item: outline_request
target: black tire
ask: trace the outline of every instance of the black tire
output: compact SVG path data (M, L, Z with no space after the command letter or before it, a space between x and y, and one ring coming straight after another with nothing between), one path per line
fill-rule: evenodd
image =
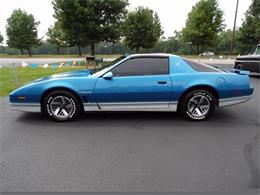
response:
M240 63L236 65L235 68L236 69L242 70L242 68L243 68L241 63Z
M190 120L197 121L207 120L214 111L216 106L216 101L214 97L211 93L206 90L201 89L203 90L195 90L188 93L181 101L179 106L179 110L182 115L186 118Z
M75 95L68 91L64 90L55 90L57 91L53 91L46 95L42 104L42 112L50 118L56 121L62 122L71 121L79 118L79 117L83 110L82 105L80 101Z

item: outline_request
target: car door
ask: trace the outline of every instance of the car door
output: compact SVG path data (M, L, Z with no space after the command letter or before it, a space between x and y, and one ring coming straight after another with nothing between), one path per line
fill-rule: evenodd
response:
M95 87L94 92L97 103L102 110L126 110L131 109L135 110L142 109L155 109L168 108L171 94L171 79L169 73L169 61L168 57L137 57L128 59L120 64L108 72L114 77L110 78L105 78L101 76L97 81Z

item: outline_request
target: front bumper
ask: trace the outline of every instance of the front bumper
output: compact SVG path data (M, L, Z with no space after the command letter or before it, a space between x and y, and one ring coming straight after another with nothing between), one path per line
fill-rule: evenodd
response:
M15 111L30 112L40 113L41 111L41 105L38 103L9 103L10 107L11 110Z

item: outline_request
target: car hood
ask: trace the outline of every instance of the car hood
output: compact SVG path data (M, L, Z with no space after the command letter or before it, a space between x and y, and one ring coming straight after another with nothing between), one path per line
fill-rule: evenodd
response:
M83 76L85 77L91 75L91 71L89 70L78 70L76 71L67 72L56 74L49 77L52 78L57 78L64 77L62 78L67 77L83 77Z
M35 83L48 80L53 79L63 78L74 77L87 77L91 75L91 70L79 70L75 71L65 72L57 74L56 74L49 76L38 79L32 82Z
M55 80L73 77L87 77L91 75L91 70L76 70L78 71L65 72L41 78L38 79L30 82L24 85L10 93L11 94L13 94L18 91L24 89L33 85L39 84L43 83L42 82Z

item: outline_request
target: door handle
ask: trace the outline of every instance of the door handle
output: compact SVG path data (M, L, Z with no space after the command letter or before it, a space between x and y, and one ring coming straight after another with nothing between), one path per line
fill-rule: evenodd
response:
M158 84L167 84L167 81L158 81Z

